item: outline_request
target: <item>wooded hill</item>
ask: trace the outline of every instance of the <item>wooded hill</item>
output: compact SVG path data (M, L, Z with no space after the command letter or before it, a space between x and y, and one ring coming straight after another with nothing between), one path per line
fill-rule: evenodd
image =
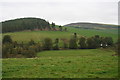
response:
M18 19L10 20L2 22L1 21L2 25L2 31L3 33L8 32L14 32L26 30L38 30L51 29L49 22L46 21L46 20L38 18L20 18Z
M79 23L72 23L64 25L65 26L73 27L78 28L91 29L117 29L118 27L118 25L105 24L93 23L81 22L77 22Z

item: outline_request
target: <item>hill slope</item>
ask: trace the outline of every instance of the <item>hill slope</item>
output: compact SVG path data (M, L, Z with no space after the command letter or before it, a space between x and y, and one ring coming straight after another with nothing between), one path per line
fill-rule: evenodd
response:
M71 23L63 26L66 26L78 28L91 29L117 29L119 27L116 25L105 24L91 23L82 23L78 22L80 23Z
M2 25L2 30L3 34L5 32L13 32L25 30L29 30L40 29L40 30L48 28L46 29L50 29L50 25L49 22L46 21L46 20L38 18L20 18L18 19L10 20L2 22L1 21Z

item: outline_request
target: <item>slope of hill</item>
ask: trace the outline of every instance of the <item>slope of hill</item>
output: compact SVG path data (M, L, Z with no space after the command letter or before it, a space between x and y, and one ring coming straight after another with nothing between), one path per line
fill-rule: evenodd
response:
M116 25L105 24L91 23L87 23L81 22L83 23L80 22L76 23L71 23L63 26L66 26L78 28L91 29L117 29L119 27Z
M40 30L48 28L46 29L50 29L50 25L49 22L46 21L46 20L38 18L20 18L18 19L10 20L2 22L1 21L2 25L2 30L3 34L5 32L14 32L18 31L29 30L40 29Z

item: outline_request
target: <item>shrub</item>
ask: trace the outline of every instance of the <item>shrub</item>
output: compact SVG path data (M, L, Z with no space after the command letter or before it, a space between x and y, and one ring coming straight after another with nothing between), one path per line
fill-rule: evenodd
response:
M83 49L87 48L86 42L86 38L85 37L81 37L79 40L79 43L77 44L79 44L81 49Z
M3 38L3 44L6 43L12 43L12 40L10 35L5 35Z
M78 48L76 38L71 38L69 42L69 48L72 49L77 49Z
M95 42L93 38L91 37L92 38L87 38L87 43L86 41L87 45L87 48L92 49L96 48L95 47L95 43L93 42Z
M95 48L99 48L100 46L100 40L101 40L99 35L96 35L93 37L94 41L94 46Z
M32 38L30 42L29 40L29 45L35 45L34 39L33 41Z
M53 48L55 50L59 50L59 39L57 37L55 40L55 44Z
M49 38L45 38L43 42L43 49L46 50L51 50L53 45L52 41L53 40Z

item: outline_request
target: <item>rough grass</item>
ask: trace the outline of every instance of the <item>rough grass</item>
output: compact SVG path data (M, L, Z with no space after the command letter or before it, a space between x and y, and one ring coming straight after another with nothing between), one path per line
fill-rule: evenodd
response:
M3 59L3 78L99 78L116 78L118 75L118 57L116 56L112 56L112 54L116 54L112 51L108 51L100 49L90 49L88 50L71 50L53 51L46 51L38 53L37 57L35 58L19 58Z

